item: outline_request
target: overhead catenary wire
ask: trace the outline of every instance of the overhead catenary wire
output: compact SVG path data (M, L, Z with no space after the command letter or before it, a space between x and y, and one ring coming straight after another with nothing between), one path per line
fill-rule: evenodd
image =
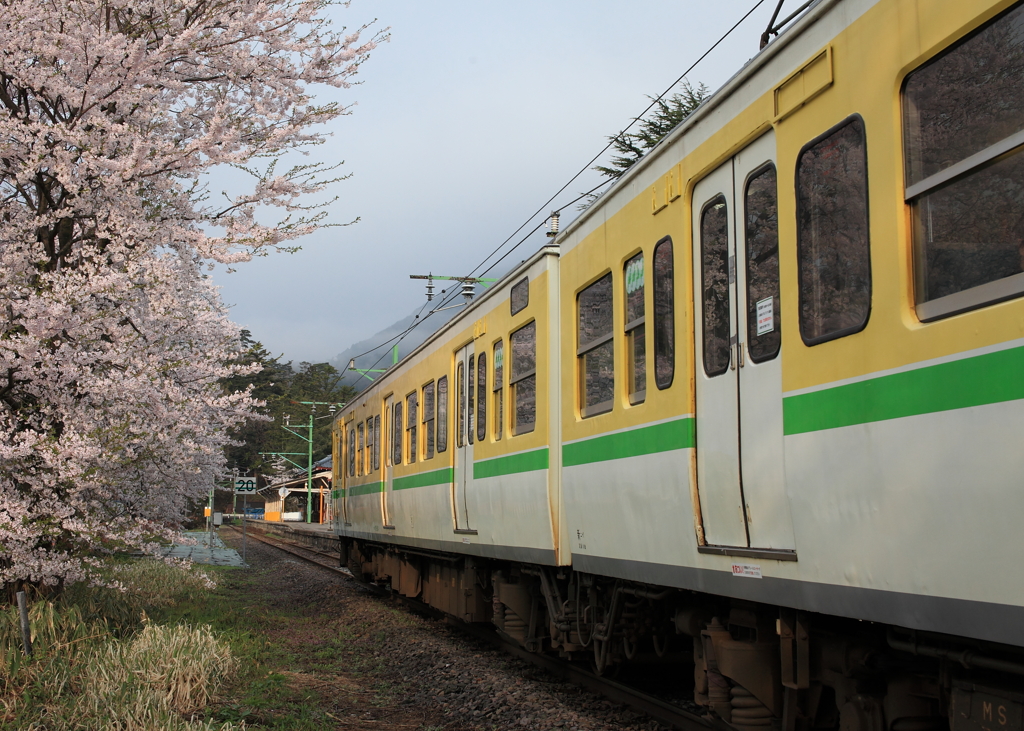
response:
M495 254L513 238L531 221L538 215L547 209L554 200L582 175L587 171L620 139L679 84L702 61L760 6L766 0L758 0L751 8L657 97L652 100L650 104L621 131L609 140L603 148L544 203L526 219L522 225L485 257L483 261L473 270L474 272L486 263L489 258ZM564 208L590 194L589 193L559 207ZM606 183L615 179L609 179Z
M737 21L676 79L618 134L610 138L607 144L588 162L529 216L524 221L516 230L484 257L482 261L471 270L467 277L473 277L492 257L497 254L540 214L546 210L568 187L587 171L618 141L649 112L660 102L712 52L763 4L766 0L757 0L749 10ZM355 357L362 357L392 343L399 344L417 327L443 308L458 292L451 292L424 317L420 317L426 305L422 306L409 327L401 333ZM481 272L481 276L489 272L533 235L547 220L543 219L511 248ZM603 181L589 191L559 206L559 211L589 196L604 186L613 182L618 178L610 178ZM383 353L369 368L375 368L383 358Z
M372 352L397 340L396 346L420 324L434 314L442 310L458 293L457 290L447 294L445 298L424 317L420 318L426 302L415 316L412 324L402 332L377 346L355 357L357 358ZM481 273L486 274L525 242L544 225L546 221L542 220L488 268ZM570 206L592 194L600 188L611 183L613 179L609 179L602 182L590 190L569 201L565 205ZM368 369L374 369L384 357L383 353Z

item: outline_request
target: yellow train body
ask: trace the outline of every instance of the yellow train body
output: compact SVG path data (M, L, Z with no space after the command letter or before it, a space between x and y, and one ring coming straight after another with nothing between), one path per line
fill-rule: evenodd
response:
M1001 0L821 0L700 107L548 246L499 282L345 409L336 424L337 529L357 574L391 579L397 591L437 596L436 561L462 560L471 588L445 604L472 621L490 619L531 648L579 652L589 621L599 667L622 659L612 627L629 642L660 631L620 621L618 597L629 595L654 616L673 617L673 633L693 635L698 666L710 641L718 654L739 636L774 645L756 664L758 672L771 672L777 638L763 639L769 624L782 635L783 652L822 653L805 632L810 613L823 629L856 646L848 619L875 622L885 652L909 652L904 629L935 633L924 655L949 658L964 641L1024 647L1024 229L1012 217L1024 205L1024 6ZM921 730L950 723L952 703L970 703L976 676L939 679L929 701L914 710L905 692L865 701L850 674L813 682L830 686L845 727L864 731L907 717L931 718ZM428 456L420 413L418 438L394 419L394 404L441 402L428 388L444 377L451 385L485 357L484 379L469 390L451 387L443 426L451 443ZM784 681L758 695L778 724L796 728L784 703L803 703L788 691L811 688L811 681L783 661ZM358 430L379 417L386 424L374 447L387 454L378 461ZM475 439L456 445L461 428L479 428L472 404L486 403L486 422ZM514 334L533 323L533 356L512 352ZM980 110L957 100L979 99L1001 117L983 135L975 127L990 123ZM528 636L525 615L541 611L549 634ZM531 429L518 429L518 408L536 409ZM515 285L528 282L529 305L517 311ZM957 210L974 229L949 231ZM722 674L733 686L743 686L746 670ZM694 697L728 720L698 686Z

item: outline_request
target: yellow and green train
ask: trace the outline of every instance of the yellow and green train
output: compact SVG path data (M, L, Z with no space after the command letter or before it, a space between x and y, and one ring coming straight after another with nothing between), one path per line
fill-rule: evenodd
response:
M734 727L837 728L847 731L963 731L1024 728L1024 132L1024 5L1000 0L819 0L544 248L502 279L344 409L335 424L336 529L352 572L471 621L490 622L529 649L591 659L600 671L649 652L692 664L694 700Z

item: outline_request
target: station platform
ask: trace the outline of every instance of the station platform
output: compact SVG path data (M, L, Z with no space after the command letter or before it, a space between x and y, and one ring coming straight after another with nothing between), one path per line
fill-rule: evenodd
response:
M320 524L316 523L269 521L250 518L246 520L247 529L266 534L279 536L283 539L320 550L333 551L340 551L340 543L334 532L333 525L329 523Z
M184 535L196 540L196 544L192 545L176 544L170 546L162 551L163 556L189 560L197 564L241 567L245 566L239 553L235 550L226 546L216 532L198 531L191 531Z

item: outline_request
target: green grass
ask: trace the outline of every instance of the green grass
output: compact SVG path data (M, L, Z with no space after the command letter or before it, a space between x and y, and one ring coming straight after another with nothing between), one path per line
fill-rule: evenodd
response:
M394 721L400 728L417 728L426 716L402 703L410 687L389 674L388 638L379 616L345 615L299 593L294 601L277 589L277 576L256 570L227 567L207 567L191 572L156 561L144 560L111 565L108 576L131 588L126 591L75 586L51 602L38 597L30 603L36 655L30 659L22 658L16 608L0 608L0 728L58 731L232 731L243 728L282 731L321 731L326 728L379 729ZM405 628L415 622L398 609L386 608L384 625Z

